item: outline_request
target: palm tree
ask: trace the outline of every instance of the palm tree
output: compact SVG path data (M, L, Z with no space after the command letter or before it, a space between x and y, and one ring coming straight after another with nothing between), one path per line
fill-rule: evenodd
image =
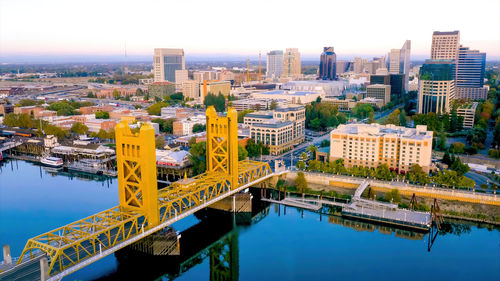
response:
M316 158L316 154L318 150L318 148L314 145L310 145L306 150L310 152L312 155L313 160L317 159Z

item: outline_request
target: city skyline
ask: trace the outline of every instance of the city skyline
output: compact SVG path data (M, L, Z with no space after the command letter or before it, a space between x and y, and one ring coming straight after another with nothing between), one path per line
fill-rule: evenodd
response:
M219 2L215 7L209 3L194 1L186 3L154 3L155 9L151 9L153 2L145 2L139 6L126 2L107 1L98 5L92 1L70 6L65 1L53 0L41 2L28 0L16 1L5 0L0 2L0 62L8 62L9 58L30 58L39 56L56 57L125 57L125 49L129 59L152 57L153 48L184 48L187 57L231 57L258 56L259 50L264 54L272 50L284 50L288 48L298 48L303 59L318 60L322 46L334 46L339 59L385 55L406 40L412 40L412 60L430 58L430 46L433 31L444 31L461 30L463 45L486 52L488 60L500 59L500 31L488 27L500 27L500 18L482 16L485 6L490 10L500 10L500 1L482 0L464 10L450 1L431 2L421 1L410 9L415 18L410 18L405 7L391 9L391 17L381 18L369 23L357 19L369 18L372 12L395 1L374 2L365 2L360 5L314 1L309 5L299 7L278 2L256 2L241 11L230 1ZM320 10L345 10L328 18L329 30L313 28L318 25L325 26L327 20L314 15ZM426 5L432 5L434 12L445 9L447 13L432 21L417 20L423 15L430 16ZM264 21L255 21L253 17L271 10L279 11L274 18L268 18ZM272 32L263 31L285 20L288 26ZM207 21L220 30L207 32L199 28ZM372 28L386 30L392 35L381 38L381 32L370 32ZM205 17L211 12L218 12L221 16ZM168 10L187 11L178 13L160 13ZM175 24L175 28L168 27L170 22ZM76 7L80 12L74 13ZM247 18L248 22L241 20Z

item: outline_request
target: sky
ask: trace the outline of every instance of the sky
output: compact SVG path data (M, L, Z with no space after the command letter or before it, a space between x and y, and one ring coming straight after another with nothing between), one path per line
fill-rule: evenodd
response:
M294 47L299 49L304 59L317 59L324 46L334 46L338 58L369 57L387 54L393 48L400 48L407 39L412 40L412 59L424 59L430 57L430 48L433 31L461 30L461 44L487 53L487 59L500 59L500 0L418 0L414 1L396 0L359 1L347 0L304 0L300 1L252 0L243 1L237 0L118 0L0 0L0 63L21 59L70 57L85 60L95 57L106 58L125 58L125 48L128 59L139 58L152 59L153 48L183 48L187 59L198 57L257 57L258 53Z

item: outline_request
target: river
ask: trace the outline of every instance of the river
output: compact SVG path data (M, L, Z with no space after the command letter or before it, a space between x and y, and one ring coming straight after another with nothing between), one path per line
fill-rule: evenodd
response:
M226 280L459 280L500 280L500 232L498 228L480 226L463 222L446 223L444 229L436 237L429 251L429 234L418 233L355 221L345 220L338 216L321 214L278 205L261 205L256 202L252 220L239 224L230 216L212 214L205 219L190 216L172 226L181 234L180 247L182 255L173 257L143 257L126 250L107 257L65 278L65 280L213 280L222 278ZM111 207L118 204L117 179L112 179L78 174L58 173L28 162L13 160L1 162L0 173L0 244L11 244L12 256L18 256L29 238Z

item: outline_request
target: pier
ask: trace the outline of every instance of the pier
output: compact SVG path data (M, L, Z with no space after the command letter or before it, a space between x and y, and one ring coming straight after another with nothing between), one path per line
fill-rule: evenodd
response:
M342 216L386 224L417 229L426 231L430 229L432 221L430 212L422 212L403 209L399 209L398 205L394 204L374 201L361 198L361 194L370 185L369 181L363 181L356 190L351 202L344 203L323 199L321 195L316 198L300 198L290 197L285 194L285 198L280 200L262 198L262 201L315 211L319 211L324 205L334 206L342 208Z

